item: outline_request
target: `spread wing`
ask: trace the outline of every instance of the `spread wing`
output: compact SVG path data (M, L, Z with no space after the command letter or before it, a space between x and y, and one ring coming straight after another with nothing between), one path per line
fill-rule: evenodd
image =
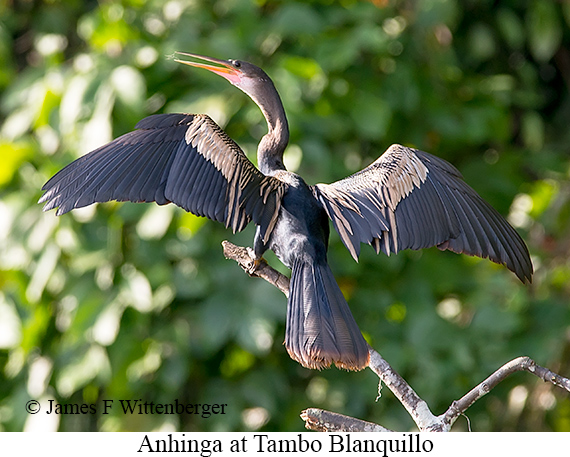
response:
M78 159L60 171L43 186L44 193L39 202L45 202L44 211L58 207L57 215L97 202L116 201L148 202L153 201L161 205L172 202L190 212L222 223L236 231L241 231L251 219L262 227L264 239L270 233L278 215L281 199L286 185L274 178L263 175L247 158L243 152L212 119L205 115L181 114L161 114L148 117L138 123L135 131L126 134Z
M533 269L527 247L513 227L494 209L463 181L461 174L451 164L428 153L398 145L392 145L383 155L368 167L344 179L331 184L318 184L312 188L315 196L323 205L345 245L356 260L360 251L360 243L367 243L389 255L404 249L419 249L435 246L441 249L486 258L505 265L517 275L522 282L531 281Z

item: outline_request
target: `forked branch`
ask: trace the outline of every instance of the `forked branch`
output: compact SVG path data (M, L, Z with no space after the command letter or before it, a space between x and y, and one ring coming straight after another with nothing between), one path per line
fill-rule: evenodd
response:
M380 383L384 382L406 409L415 422L420 431L449 431L454 423L473 403L486 394L498 384L512 374L519 371L526 371L542 379L570 392L570 380L536 364L530 357L519 357L505 364L459 400L454 401L445 413L439 416L433 415L425 401L421 399L409 385L373 348L369 347L370 359L369 368L376 373L380 380ZM307 428L319 431L390 431L382 426L332 412L313 408L302 411L301 417L305 422ZM236 261L248 274L264 279L279 289L287 296L289 291L289 279L271 267L264 261L255 268L251 251L246 248L237 246L225 240L222 244L225 257Z

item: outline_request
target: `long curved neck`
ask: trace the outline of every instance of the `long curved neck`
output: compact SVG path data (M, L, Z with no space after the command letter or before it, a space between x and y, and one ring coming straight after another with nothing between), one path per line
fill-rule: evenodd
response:
M259 170L266 175L271 175L280 170L286 170L283 161L283 153L288 143L289 137L289 130L286 115L280 98L273 84L269 81L271 85L264 93L252 98L258 104L266 119L268 126L268 133L261 140L258 146L257 154Z

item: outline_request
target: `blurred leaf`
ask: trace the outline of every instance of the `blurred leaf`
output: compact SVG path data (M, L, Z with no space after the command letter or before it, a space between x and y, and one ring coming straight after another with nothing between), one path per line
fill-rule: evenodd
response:
M33 152L31 145L23 141L19 141L14 143L10 142L0 142L0 148L2 151L2 165L0 168L0 186L8 184L13 178L19 169L23 162L29 158Z
M477 23L471 28L469 37L471 56L479 61L488 60L497 52L497 47L493 31L486 23Z
M382 99L362 92L358 92L354 103L350 108L352 117L356 124L356 127L360 135L367 139L378 139L385 136L391 121L391 110L389 105Z
M532 151L536 152L542 149L544 142L544 124L540 115L534 111L529 111L523 116L521 129L525 145Z
M135 109L140 110L142 103L146 90L144 79L140 73L133 67L124 65L115 68L111 74L110 80L119 100Z
M22 337L22 324L17 312L17 310L13 302L6 299L6 297L0 292L0 349L7 349L16 347L21 343Z
M532 203L531 215L535 218L540 217L543 213L552 203L553 198L557 195L560 190L556 181L550 180L543 180L536 182L531 193Z
M309 4L289 2L279 9L273 21L273 26L274 30L286 36L293 36L307 34L315 35L320 33L321 25L322 22L320 17Z
M544 62L550 60L559 47L562 39L562 29L559 12L556 3L550 0L534 0L531 4L527 12L527 22L528 28L530 49L534 57L539 61Z
M322 71L318 63L314 60L297 56L289 56L284 60L283 65L287 70L296 75L309 80L319 75L322 75Z
M70 363L65 366L57 376L56 384L59 394L66 398L72 395L78 388L82 387L94 379L99 378L102 380L110 375L110 369L108 360L104 349L96 345L92 345L84 354L72 359Z
M523 24L518 15L512 10L508 8L501 8L497 11L496 22L497 26L509 46L515 49L520 49L524 46L525 38L525 33Z

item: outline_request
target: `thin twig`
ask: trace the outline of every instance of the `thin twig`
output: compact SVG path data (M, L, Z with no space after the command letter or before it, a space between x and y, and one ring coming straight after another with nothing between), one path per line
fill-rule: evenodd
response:
M498 384L512 374L521 371L526 371L542 379L546 382L549 382L570 392L570 380L536 364L533 360L528 357L519 357L512 360L501 367L486 379L470 391L460 399L453 402L446 412L438 418L450 427L456 420L463 413L476 401L485 395Z

